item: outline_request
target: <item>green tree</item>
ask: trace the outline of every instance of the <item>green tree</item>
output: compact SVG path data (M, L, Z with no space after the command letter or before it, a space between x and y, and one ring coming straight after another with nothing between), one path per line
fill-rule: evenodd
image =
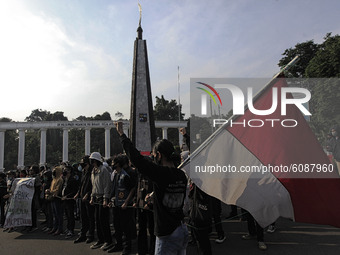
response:
M156 103L154 107L154 116L155 120L179 120L179 106L180 108L180 120L183 120L184 115L181 110L182 106L177 104L176 100L172 99L171 101L165 99L163 95L159 98L160 97L156 96Z
M298 44L293 48L288 49L283 53L284 57L279 61L278 65L282 67L292 59L296 55L300 55L300 61L289 70L290 74L295 77L312 78L340 78L340 36L338 35L333 36L329 32L324 38L324 42L317 45L312 41L308 41L304 43ZM311 113L312 113L310 125L317 136L321 140L325 138L326 134L333 125L340 125L340 99L340 85L338 79L327 79L317 80L313 79L307 81L306 84L309 84L307 88L311 91L312 97L309 103Z
M283 57L280 59L278 64L280 68L282 68L288 64L295 56L299 56L299 61L293 66L289 69L285 75L289 78L293 77L295 78L299 78L304 77L305 71L308 65L311 60L315 55L318 50L319 46L318 44L315 44L313 40L310 40L305 42L296 44L294 48L290 48L285 50L283 54L282 53Z
M34 109L36 110L32 110L31 114L27 117L26 116L25 121L29 122L44 121L46 120L48 114L49 116L50 112L45 110L39 109Z
M182 106L178 105L177 101L173 99L169 101L165 99L163 95L160 97L156 96L156 103L154 107L154 116L155 120L169 120L178 121L180 115L180 120L184 120L184 115L182 112ZM179 144L178 136L179 138L179 130L177 129L168 129L168 140L172 142L175 146ZM162 130L160 129L156 129L156 137L161 138L162 138Z
M118 111L115 113L115 115L116 121L117 119L122 120L123 116L124 117L123 113L122 113Z
M305 72L305 76L311 78L326 78L335 77L340 78L340 35L331 36L331 33L328 33L324 38L325 41L319 45L318 50L306 68Z
M313 82L312 97L310 104L310 108L312 111L311 122L311 126L313 130L321 142L324 138L325 139L331 128L336 125L340 125L340 88L340 84L339 79L335 78L330 78L326 79L319 79Z

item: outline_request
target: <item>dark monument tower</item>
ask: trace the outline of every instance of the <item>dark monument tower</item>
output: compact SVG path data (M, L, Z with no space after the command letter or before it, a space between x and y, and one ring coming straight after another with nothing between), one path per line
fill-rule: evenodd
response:
M141 14L141 8L139 4L140 15L139 26L137 30L137 37L134 43L134 54L133 65L132 82L131 101L130 124L130 139L136 147L139 150L143 153L147 154L152 150L152 145L155 141L155 127L153 111L152 97L147 50L146 41L142 39Z

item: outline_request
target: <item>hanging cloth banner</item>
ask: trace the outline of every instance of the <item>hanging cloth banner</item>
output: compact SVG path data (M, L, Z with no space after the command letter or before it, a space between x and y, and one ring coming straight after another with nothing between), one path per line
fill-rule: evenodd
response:
M12 194L9 206L8 206L4 228L7 228L23 226L32 226L32 222L31 211L32 201L34 193L34 188L35 178L16 178L13 182L11 190Z

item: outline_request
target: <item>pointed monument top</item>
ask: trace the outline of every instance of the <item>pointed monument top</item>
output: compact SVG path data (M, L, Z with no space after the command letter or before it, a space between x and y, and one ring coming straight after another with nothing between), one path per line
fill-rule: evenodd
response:
M139 13L140 14L139 21L139 25L137 31L137 39L142 39L142 33L143 31L141 25L142 12L142 8L140 4L141 3L138 3Z

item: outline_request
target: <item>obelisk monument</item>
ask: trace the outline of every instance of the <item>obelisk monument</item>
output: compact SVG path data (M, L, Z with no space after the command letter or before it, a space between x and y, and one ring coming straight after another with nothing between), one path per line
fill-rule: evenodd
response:
M140 18L139 19L139 25L137 31L137 37L134 43L134 54L133 63L132 82L131 101L130 124L130 138L135 147L144 154L148 154L151 150L152 146L155 141L155 127L153 111L152 97L147 50L146 40L143 40L142 35L143 31L141 25L141 6L139 5Z

